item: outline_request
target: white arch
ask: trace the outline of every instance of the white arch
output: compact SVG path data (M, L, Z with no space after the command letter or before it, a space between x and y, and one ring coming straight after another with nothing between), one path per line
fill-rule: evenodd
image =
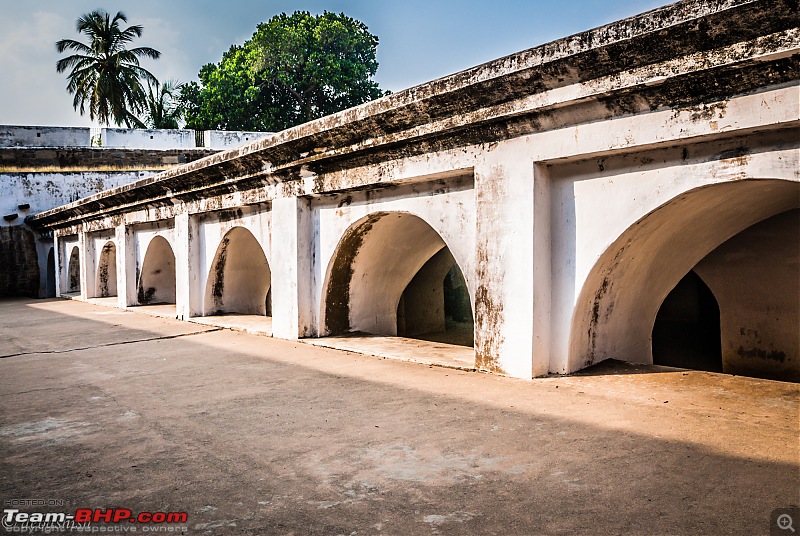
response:
M266 300L271 284L271 271L264 251L255 236L246 227L236 226L228 231L218 244L206 281L203 311L205 315L221 312L233 312L263 315L267 314Z
M79 247L76 245L72 247L68 261L67 280L67 292L72 293L81 291L80 280L80 252Z
M117 295L116 256L116 246L113 240L109 240L103 246L98 261L98 265L95 286L95 295L98 297L109 297Z
M728 239L754 224L771 216L800 206L800 182L772 179L752 179L703 186L686 192L652 211L632 225L608 247L594 266L583 285L573 313L569 339L568 373L609 358L652 364L651 333L657 311L666 296L679 280L705 256Z
M139 305L163 303L175 303L176 287L175 258L172 248L166 238L156 235L149 241L142 265L137 288L137 296Z
M397 335L397 307L400 297L410 281L423 265L435 254L447 245L445 241L435 229L421 217L407 212L394 211L390 212L373 212L351 224L341 237L327 266L323 291L321 313L321 333L326 334L337 334L349 331L361 331L374 334ZM456 261L460 266L461 262L453 251Z

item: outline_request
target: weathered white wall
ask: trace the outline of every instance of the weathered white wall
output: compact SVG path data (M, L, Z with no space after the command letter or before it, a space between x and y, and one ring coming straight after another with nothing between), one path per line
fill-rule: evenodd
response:
M104 190L130 183L134 181L158 173L154 171L127 171L125 172L110 172L6 173L0 172L0 226L21 224L26 216L51 209ZM15 221L7 222L1 216L15 214L19 216ZM28 204L30 208L19 210L18 206Z
M355 229L373 216L377 218L365 235L353 265L354 270L350 301L350 329L379 334L396 335L396 308L401 294L418 270L446 244L462 271L470 291L470 295L474 300L474 250L475 246L474 195L470 181L455 184L451 189L439 183L418 183L368 195L356 193L315 202L312 206L317 247L315 273L314 311L320 311L316 325L320 335L326 332L325 313L329 279L341 240L348 229Z
M694 269L713 292L720 308L720 324L723 366L723 372L741 375L751 375L800 382L800 210L791 210L758 223L729 239L703 259Z
M529 137L500 143L479 155L475 163L476 231L476 258L475 278L478 282L474 297L476 366L480 369L522 377L546 373L543 354L533 355L534 333L534 306L539 301L533 285L534 261L535 171L535 160L531 153L537 148Z
M134 233L137 272L139 276L136 287L138 304L144 304L142 298L150 297L144 301L151 303L174 303L176 298L176 279L175 248L174 244L175 238L174 221L162 221L149 225L145 225L135 228Z
M203 132L204 138L204 145L206 148L221 149L226 149L246 144L272 135L275 133L261 132L227 131L208 130Z
M117 275L116 271L117 259L116 247L113 241L108 241L102 248L99 256L96 280L96 293L98 297L117 297Z
M115 234L113 229L90 234L87 240L87 249L91 248L93 262L87 273L88 288L86 290L86 297L108 297L117 295L116 254Z
M78 256L80 259L80 247L77 235L72 235L59 238L57 245L57 267L59 275L57 279L58 294L72 293L80 290L80 269L76 269L73 263L75 259L74 251L78 250Z
M163 186L183 189L166 206L158 191L133 210L87 217L78 210L64 210L59 230L71 235L77 226L116 226L117 238L137 228L134 266L142 264L148 241L171 240L176 254L178 309L189 304L193 314L204 311L203 295L221 238L233 227L220 212L260 203L271 205L269 220L247 224L272 266L276 336L290 338L326 334L331 295L347 304L344 328L390 334L394 332L397 299L417 269L446 244L464 273L475 310L476 367L521 377L573 372L608 358L647 363L651 361L651 334L656 313L665 296L688 270L731 237L762 220L800 205L797 84L777 62L788 63L798 50L795 29L712 50L688 46L683 56L618 70L595 79L582 70L547 79L533 91L523 84L504 101L505 84L538 77L537 66L592 42L567 41L507 60L278 134L274 144L256 144L204 169L183 169L164 179ZM716 78L740 92L735 98L721 97L726 86L682 92L686 81ZM633 28L606 27L599 39L626 40L626 31L641 31L640 19ZM473 102L452 91L470 91L469 84L496 87ZM82 263L95 263L81 234ZM429 109L433 116L410 122L408 116ZM759 265L740 267L749 279ZM343 290L330 283L338 269ZM437 115L440 102L455 113ZM156 220L163 222L147 228L141 223ZM764 304L748 297L754 310Z
M766 136L760 149L744 156L726 156L742 143L740 139L694 146L690 152L675 148L615 158L604 158L555 166L550 168L552 248L552 291L551 372L571 372L608 358L647 363L652 361L650 335L655 315L663 298L700 259L726 239L753 222L796 204L795 185L742 184L715 191L703 192L703 187L753 177L782 177L789 181L797 181L797 151L781 146L779 138ZM755 146L757 139L747 140ZM690 191L700 195L685 195Z
M197 229L198 263L197 272L201 282L202 302L192 306L192 315L200 316L213 313L217 304L213 303L210 285L214 285L214 270L223 238L234 229L240 228L245 229L251 234L260 250L251 250L246 241L242 250L234 243L234 248L226 252L230 254L228 260L238 263L235 257L245 255L249 260L252 255L264 255L268 271L271 247L271 214L266 204L226 211L210 212L197 216ZM250 308L250 304L240 303L235 300L227 304L233 312L240 308ZM269 280L265 291L269 289Z
M0 125L0 147L90 147L90 127L65 127Z
M104 128L101 132L103 147L118 148L157 149L194 148L195 144L194 131L182 129L128 129Z

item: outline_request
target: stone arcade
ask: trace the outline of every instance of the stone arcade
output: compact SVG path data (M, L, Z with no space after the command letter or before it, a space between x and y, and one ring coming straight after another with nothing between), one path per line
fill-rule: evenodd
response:
M639 363L659 363L800 381L799 290L800 211L798 53L800 42L796 0L690 0L515 54L80 200L27 218L31 226L54 231L58 291L85 299L116 295L118 307L171 302L179 319L229 313L271 315L274 337L315 338L356 332L446 340L447 333L465 345L474 341L474 368L527 378L553 373L570 373L610 358Z

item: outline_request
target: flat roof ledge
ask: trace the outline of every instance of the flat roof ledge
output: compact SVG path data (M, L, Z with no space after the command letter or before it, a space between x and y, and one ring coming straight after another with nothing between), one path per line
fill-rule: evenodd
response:
M95 214L134 202L139 205L164 203L167 195L201 195L203 190L236 189L237 180L270 183L298 179L302 168L323 172L326 166L337 169L393 157L398 147L420 145L420 141L450 139L452 144L466 145L541 130L542 117L555 124L553 117L573 105L593 101L613 115L645 112L655 107L684 105L695 101L704 102L796 79L796 53L800 50L797 11L791 8L792 0L686 0L514 54L283 131L246 145L170 169L160 174L29 217L27 222L36 227L64 227L89 214ZM641 97L641 109L633 109L628 101L633 93ZM650 66L658 66L666 72L649 72Z

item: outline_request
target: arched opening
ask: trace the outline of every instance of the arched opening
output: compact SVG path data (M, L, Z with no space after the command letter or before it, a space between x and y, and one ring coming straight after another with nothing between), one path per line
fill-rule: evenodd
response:
M242 227L236 227L225 235L217 249L207 279L204 306L204 315L233 313L271 316L271 273L267 259L260 244L250 231Z
M397 308L397 335L405 337L469 346L473 346L474 324L468 291L464 277L449 249L445 246L428 260L407 285L400 298Z
M332 335L357 333L427 339L468 345L472 345L472 309L465 279L456 260L440 235L421 218L407 213L381 212L369 215L351 226L340 241L328 269L323 316L325 333Z
M752 226L781 213L795 209L800 205L800 183L775 179L747 179L700 187L689 191L656 209L633 224L610 245L591 270L576 301L569 338L568 373L609 358L641 363L653 363L652 334L658 312L667 297L689 271L694 269L712 291L719 303L723 361L723 371L727 372L728 355L742 353L775 355L775 361L784 359L783 379L793 375L798 361L782 349L766 350L761 346L740 348L725 342L726 335L751 329L744 325L731 325L726 320L726 302L700 261L728 240ZM768 306L761 303L756 324L778 323L782 326L797 315L790 310L769 322ZM797 344L796 323L793 328L779 328L793 330L795 353ZM735 255L717 264L730 266ZM762 333L759 328L751 331Z
M171 304L175 303L176 287L175 258L173 251L168 241L160 236L156 236L150 241L142 265L137 294L139 305Z
M73 246L68 260L67 281L67 293L78 293L81 291L80 284L80 254L78 246Z
M46 279L45 298L51 298L56 296L56 276L54 252L54 248L52 247L48 251Z
M113 242L109 241L102 248L99 259L96 280L96 296L101 297L108 297L117 296L116 254L116 248Z
M670 291L658 311L652 333L653 364L718 372L723 372L720 331L720 311L719 306L712 292L693 269Z

